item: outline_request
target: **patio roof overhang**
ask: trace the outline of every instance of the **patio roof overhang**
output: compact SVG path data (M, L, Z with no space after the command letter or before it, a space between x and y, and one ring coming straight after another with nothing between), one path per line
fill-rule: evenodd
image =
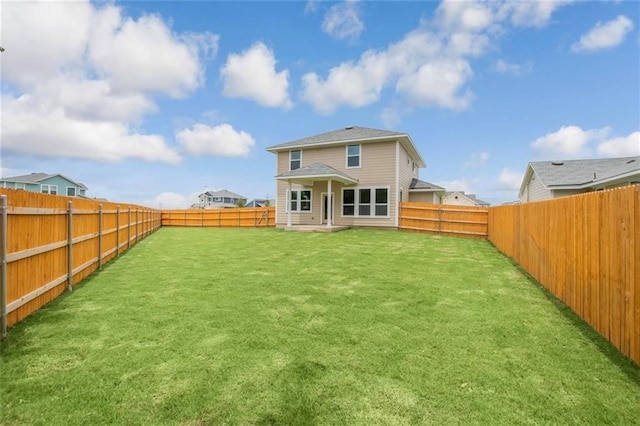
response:
M312 186L314 182L321 181L332 181L339 182L345 185L355 185L358 183L358 179L351 177L336 169L323 163L314 163L314 164L280 174L275 177L278 180L299 184L305 186Z

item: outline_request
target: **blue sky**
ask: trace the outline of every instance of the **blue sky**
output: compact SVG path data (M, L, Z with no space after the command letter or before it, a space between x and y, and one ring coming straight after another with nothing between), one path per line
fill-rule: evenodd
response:
M37 172L60 173L89 186L88 196L165 208L189 206L203 190L227 189L250 198L274 197L275 157L264 149L272 145L352 125L407 132L428 164L419 177L450 190L464 190L494 204L516 200L521 179L528 161L640 155L640 3L635 1L549 1L531 2L498 0L489 2L458 1L436 2L317 2L91 2L3 3L0 11L1 81L1 175L8 176Z

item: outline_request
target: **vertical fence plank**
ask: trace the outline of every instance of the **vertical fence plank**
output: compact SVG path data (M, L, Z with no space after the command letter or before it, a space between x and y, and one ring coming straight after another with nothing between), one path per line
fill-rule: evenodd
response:
M101 204L99 205L98 220L98 269L102 269L102 264L103 242L103 205Z
M0 332L2 338L6 337L7 329L7 265L7 222L8 218L7 211L7 195L0 195L0 202L0 266L1 268L0 275Z
M72 291L73 281L73 202L68 200L67 221L67 233L68 231L67 240L67 289L70 293Z

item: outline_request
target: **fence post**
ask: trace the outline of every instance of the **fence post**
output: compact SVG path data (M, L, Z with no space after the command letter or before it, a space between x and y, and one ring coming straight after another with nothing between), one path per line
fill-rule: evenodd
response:
M127 234L127 249L131 248L130 247L130 243L131 237L130 239L131 227L131 207L128 207L128 215Z
M241 215L240 208L238 208L238 227L241 227Z
M1 336L2 338L6 337L7 331L7 228L7 196L3 194L0 198L0 206L1 214L0 218L1 224L0 223L2 237L0 240L0 260L1 264L0 283L1 288L0 293L0 320Z
M98 216L99 220L98 233L98 270L102 269L102 249L103 245L102 245L103 223L103 205L99 203L99 212Z
M116 209L117 218L116 219L116 257L120 256L119 255L120 239L120 206L118 205Z
M67 282L67 289L70 293L72 291L73 279L73 202L68 200L68 213L67 220L68 224L67 247L67 267L68 271Z
M135 243L139 242L138 241L139 231L139 210L140 209L136 208L135 213Z
M438 208L438 235L441 235L442 222L441 215L442 208L440 205Z

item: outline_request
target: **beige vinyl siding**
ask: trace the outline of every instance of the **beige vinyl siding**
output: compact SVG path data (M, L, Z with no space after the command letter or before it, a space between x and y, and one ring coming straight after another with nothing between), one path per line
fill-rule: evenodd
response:
M523 196L522 202L527 202L545 200L551 198L551 191L547 189L540 179L534 171L525 189Z
M567 189L563 190L550 190L551 196L551 198L556 198L573 195L579 194L592 191L590 190L592 189Z
M440 200L436 192L418 192L414 191L410 193L409 200L407 201L413 202L417 202L435 204L439 204Z
M413 178L418 178L418 168L416 165L415 172L412 168L413 160L405 149L401 144L399 147L399 185L403 192L403 201L409 201L409 189L411 182ZM410 196L413 197L413 194Z
M374 217L361 218L355 217L342 217L342 185L337 182L332 182L332 191L335 197L334 202L334 224L338 225L359 226L391 227L395 226L395 215L397 210L396 187L396 141L374 143L365 143L361 145L361 168L346 168L346 145L302 149L302 168L318 162L326 164L358 180L357 186L348 186L352 188L359 187L375 188L389 188L389 217L380 218ZM315 182L312 191L312 213L300 213L291 215L292 224L321 224L322 202L321 194L327 192L327 182ZM286 204L286 192L288 188L288 182L277 181L276 221L278 225L285 225L287 221ZM289 171L289 151L282 151L277 153L277 175ZM403 188L404 193L408 193L408 188L411 177ZM300 185L292 185L292 189L301 189ZM401 145L400 150L405 151Z
M443 198L443 204L449 205L470 206L476 206L475 202L464 195L459 193L452 193Z

